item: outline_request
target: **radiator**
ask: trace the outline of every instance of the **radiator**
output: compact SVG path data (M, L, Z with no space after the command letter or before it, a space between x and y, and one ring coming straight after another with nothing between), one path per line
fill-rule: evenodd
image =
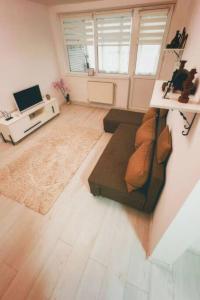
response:
M111 82L92 81L88 81L88 98L89 102L92 102L106 104L113 104L114 100L115 84Z

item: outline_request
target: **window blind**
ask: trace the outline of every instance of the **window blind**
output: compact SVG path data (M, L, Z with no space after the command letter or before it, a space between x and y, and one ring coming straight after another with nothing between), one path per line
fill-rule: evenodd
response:
M128 74L129 55L131 34L132 13L127 11L120 13L115 13L108 15L97 15L96 18L97 43L98 49L98 62L99 72L108 73L121 73Z
M93 22L92 18L89 17L85 18L81 17L83 18L66 18L63 20L63 24L64 40L65 45L93 45L94 41L94 29Z
M138 47L137 54L136 69L135 71L136 75L156 75L160 54L162 44L168 17L168 9L162 9L158 10L149 10L143 11L139 13L140 18L138 38Z
M97 31L98 41L98 45L125 45L129 46L130 45L131 23L131 12L127 12L122 14L102 15L96 16Z
M94 26L92 17L88 16L86 17L68 18L64 18L62 24L63 28L64 42L66 54L68 58L70 70L72 72L86 72L89 67L94 67L89 57L91 53L94 46Z
M167 21L168 12L167 8L162 10L152 11L141 12L140 15L140 25L138 43L141 45L161 45L162 43L163 38Z

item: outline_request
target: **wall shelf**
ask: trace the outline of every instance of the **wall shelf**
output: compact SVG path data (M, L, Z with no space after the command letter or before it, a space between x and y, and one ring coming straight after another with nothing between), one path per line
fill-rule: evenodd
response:
M188 103L182 103L178 102L178 100L179 94L175 94L171 93L168 94L169 98L169 99L164 98L164 93L162 90L162 85L164 81L158 80L155 83L150 105L152 107L171 110L178 110L183 118L185 122L184 129L182 132L182 135L188 135L191 128L193 124L197 114L200 113L200 104L197 96L190 96L190 99ZM194 113L194 117L190 123L184 113Z
M179 62L183 54L184 49L181 49L177 48L179 49L173 48L166 48L162 50L166 53L171 53L175 54L178 60Z

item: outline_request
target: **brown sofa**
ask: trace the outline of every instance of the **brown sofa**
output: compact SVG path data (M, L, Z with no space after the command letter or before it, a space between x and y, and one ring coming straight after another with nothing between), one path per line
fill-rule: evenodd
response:
M155 153L156 142L155 141L151 170L149 178L146 184L141 188L130 193L128 193L124 178L129 158L134 151L134 143L136 132L142 120L143 114L139 114L134 112L122 111L122 116L120 121L120 111L114 113L115 119L113 123L109 120L108 115L104 118L104 129L109 132L114 132L112 137L92 172L88 180L89 182L91 193L94 195L100 195L115 200L133 207L150 214L154 210L165 181L165 164L158 164ZM158 116L157 120L156 137L158 136L166 124L166 117L161 118ZM127 112L127 121L131 120L132 123L122 121ZM132 120L130 117L132 113Z

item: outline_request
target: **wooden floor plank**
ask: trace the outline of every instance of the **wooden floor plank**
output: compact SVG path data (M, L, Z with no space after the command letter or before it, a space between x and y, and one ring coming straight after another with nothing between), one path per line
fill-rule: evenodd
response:
M115 226L115 232L112 241L112 243L109 255L108 264L108 268L112 270L117 276L119 276L125 280L127 280L128 272L133 245L135 234L134 230L130 225L126 212L123 208L119 207L119 213L120 211L117 222Z
M97 261L106 266L108 266L108 261L110 256L110 252L112 247L113 239L117 225L119 220L120 208L120 204L113 201L111 201L110 208L110 209L106 217L104 218L102 226L91 253L91 258L95 259Z
M71 254L66 264L65 269L62 275L53 295L52 299L74 299L77 290L84 271L86 267L90 254L92 248L98 235L104 216L106 212L105 212L107 205L103 200L98 199L94 199L91 195L93 202L91 211L88 211L87 217L82 224L78 238L74 246Z
M5 237L10 229L14 226L15 222L21 218L21 217L25 212L25 208L21 205L17 203L16 205L15 201L10 208L9 206L9 209L4 217L2 217L0 228L0 245L1 243L1 239Z
M125 288L124 295L124 300L148 300L148 293L145 292L132 285L128 284L127 284Z
M149 291L149 287L150 281L149 283L150 277L150 264L146 257L146 254L136 235L135 236L135 240L134 240L132 249L131 253L131 257L129 267L128 276L127 281L132 284L145 291Z
M27 299L38 300L50 299L56 286L58 280L62 272L66 262L72 249L71 248L70 246L60 240L59 240L56 245L55 250L54 248L43 270L40 273L37 279L34 283L27 298Z
M35 240L38 236L38 232L42 221L43 221L42 216L38 214L35 214L32 210L27 209L26 213L24 214L16 221L15 226L13 226L7 234L1 241L0 249L2 260L13 268L19 270L26 258L32 250L33 245Z
M174 299L177 300L199 300L200 298L200 257L199 255L195 255L190 252L186 252L174 265L173 269L174 277L174 281L175 285L174 286Z
M7 265L3 263L0 263L0 298L2 297L5 292L8 288L10 284L16 275L16 271Z
M75 298L76 300L91 299L95 300L98 299L99 293L103 280L106 268L97 262L91 259L89 259L89 260L84 273L83 273L81 281Z
M150 289L149 300L161 300L159 299L166 300L174 300L174 284L172 272L169 271L160 266L153 264L151 265L150 282Z
M98 300L114 300L112 299L119 300L123 300L124 291L126 283L125 280L115 273L114 273L112 269L107 268L105 273L101 289L99 295Z

